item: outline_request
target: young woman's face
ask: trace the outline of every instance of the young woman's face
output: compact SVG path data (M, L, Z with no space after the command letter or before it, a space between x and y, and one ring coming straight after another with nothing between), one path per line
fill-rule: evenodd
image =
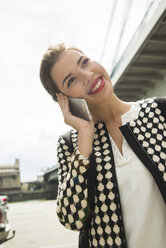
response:
M86 100L89 104L94 102L97 100L103 100L106 96L108 94L113 91L112 86L109 75L104 68L100 64L95 61L93 61L89 58L79 51L75 50L65 50L61 55L58 61L52 68L50 73L53 80L56 84L61 92L66 95L71 97L82 98Z

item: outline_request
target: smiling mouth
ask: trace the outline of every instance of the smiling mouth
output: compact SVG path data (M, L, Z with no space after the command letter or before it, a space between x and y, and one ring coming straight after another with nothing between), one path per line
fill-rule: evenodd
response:
M102 90L105 84L104 78L101 76L99 77L98 77L92 85L91 90L90 88L90 93L88 94L96 94Z

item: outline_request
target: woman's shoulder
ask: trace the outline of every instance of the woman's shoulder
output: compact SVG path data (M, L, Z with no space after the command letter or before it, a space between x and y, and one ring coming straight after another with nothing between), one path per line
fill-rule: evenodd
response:
M67 146L68 146L70 151L72 152L77 142L78 136L78 131L74 129L72 129L70 130L65 133L60 135L59 140L59 142L65 142Z
M146 113L148 108L149 110L150 111L154 110L155 112L157 111L161 113L165 118L166 120L166 96L162 96L164 97L152 97L140 100L134 103L138 105L143 109L141 110L145 109Z
M164 97L151 97L139 100L133 103L134 104L142 107L146 107L149 106L150 108L151 104L153 108L153 106L157 106L158 104L163 105L161 104L166 104L166 96L162 96Z

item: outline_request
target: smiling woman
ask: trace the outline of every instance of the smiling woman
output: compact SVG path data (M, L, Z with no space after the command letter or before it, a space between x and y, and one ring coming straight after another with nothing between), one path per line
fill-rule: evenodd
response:
M108 248L112 247L127 248L148 248L165 247L166 239L165 233L166 229L166 167L165 163L166 153L166 98L151 98L134 103L121 101L114 93L110 77L103 66L90 58L77 48L68 48L61 44L55 47L49 48L43 57L40 69L40 77L44 87L58 103L64 117L64 122L73 128L69 134L60 136L58 143L57 153L59 169L59 181L57 201L57 214L61 223L68 229L80 231L79 242L79 248L98 248L103 247ZM70 110L68 97L73 98L81 98L85 100L92 116L92 120L85 120L73 115Z

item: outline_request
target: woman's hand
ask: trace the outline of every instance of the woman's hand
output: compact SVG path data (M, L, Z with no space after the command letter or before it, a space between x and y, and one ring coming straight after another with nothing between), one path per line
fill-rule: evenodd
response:
M86 157L89 157L92 151L92 147L94 136L94 122L92 121L88 121L78 117L74 116L70 111L69 106L69 102L68 97L62 94L63 93L58 93L57 96L58 102L62 112L64 119L65 124L70 125L70 126L78 131L78 148L81 153Z

